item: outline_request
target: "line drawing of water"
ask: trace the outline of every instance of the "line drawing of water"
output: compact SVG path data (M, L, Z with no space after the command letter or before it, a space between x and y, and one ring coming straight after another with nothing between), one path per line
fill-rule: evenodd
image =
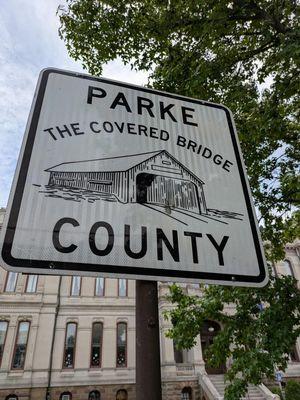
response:
M99 200L102 200L112 202L117 202L117 198L113 195L104 193L98 193L86 190L62 187L54 187L49 185L45 185L45 190L40 190L38 191L46 196L44 197L55 198L60 198L68 201L72 201L77 202L86 201L90 203L93 203Z
M121 203L114 194L96 192L83 189L61 187L50 185L44 185L45 190L39 190L39 193L44 194L45 197L61 199L78 203L83 202L87 202L92 204L98 201L117 202ZM172 218L186 225L186 223L176 218L175 217L184 215L191 218L197 219L201 222L208 223L209 219L213 221L228 225L229 220L243 221L243 214L229 211L214 209L207 209L207 213L197 217L194 214L187 211L185 212L171 207L170 210L165 210L164 207L157 205L145 203L146 204L139 204L159 213L164 214L168 217ZM41 185L33 185L37 187L41 187ZM170 211L172 212L172 216L170 215Z

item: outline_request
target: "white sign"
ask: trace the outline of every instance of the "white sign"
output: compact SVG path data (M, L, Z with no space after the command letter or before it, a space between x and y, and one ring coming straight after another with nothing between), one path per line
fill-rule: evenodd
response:
M217 283L233 285L262 286L267 282L265 263L249 189L230 112L223 106L95 77L47 68L41 74L35 99L22 147L9 204L6 221L3 227L2 259L8 270L36 273L73 274L91 275L99 272L105 276L125 276L129 278Z

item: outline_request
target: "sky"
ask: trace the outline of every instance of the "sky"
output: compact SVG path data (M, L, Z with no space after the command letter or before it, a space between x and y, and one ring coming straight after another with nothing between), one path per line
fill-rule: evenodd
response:
M56 15L57 6L63 3L63 0L0 0L0 124L1 128L0 135L0 207L6 207L24 132L39 72L46 67L54 67L79 72L83 71L80 63L73 60L68 56L64 43L58 36L59 19ZM102 76L108 78L140 85L144 85L147 81L146 74L133 71L128 67L124 67L118 60L105 65Z

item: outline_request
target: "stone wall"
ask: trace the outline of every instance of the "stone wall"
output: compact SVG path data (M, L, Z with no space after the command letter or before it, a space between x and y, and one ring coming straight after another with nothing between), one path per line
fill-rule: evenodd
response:
M135 391L134 385L123 384L125 385L113 385L74 386L56 387L51 389L51 400L59 400L61 393L68 391L72 393L72 400L88 400L88 396L91 391L96 390L100 392L101 396L101 400L116 400L116 394L119 389L125 389L128 394L128 400L136 400ZM6 396L14 394L17 395L19 400L46 400L46 388L36 388L28 389L24 389L8 390L0 390L0 400L5 400Z
M184 381L180 381L174 382L170 381L168 382L164 382L162 385L162 399L165 400L181 400L181 394L182 390L186 387L190 387L192 390L192 400L199 400L201 399L200 394L200 388L198 383L197 380L192 380L190 381L186 380Z
M72 400L88 400L89 393L94 390L98 390L101 395L101 400L116 400L116 394L119 389L125 389L128 394L128 400L136 400L135 385L123 384L125 385L103 385L95 386L97 385L83 386L68 386L51 388L51 400L59 400L61 393L68 391L72 393ZM191 387L192 391L192 400L201 400L199 386L196 380L191 381L167 382L162 383L162 400L180 400L182 389L186 387ZM9 389L0 390L0 400L5 400L6 396L14 394L17 395L19 400L46 400L46 388L33 388L29 389L25 388L24 389L8 390Z
M25 388L18 388L20 389L11 390L13 389L8 389L0 390L0 400L5 400L7 396L12 395L17 395L19 400L31 400L30 395L30 393L31 389ZM45 397L44 395L43 397L39 397L39 400L43 400ZM44 392L45 394L45 389Z

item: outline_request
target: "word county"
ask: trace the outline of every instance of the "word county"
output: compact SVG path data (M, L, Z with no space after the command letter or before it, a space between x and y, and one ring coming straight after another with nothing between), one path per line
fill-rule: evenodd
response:
M223 236L221 240L217 239L212 234L204 234L197 232L184 231L182 236L178 234L178 230L173 230L166 235L164 231L160 228L156 228L155 234L156 238L157 260L162 262L166 258L172 257L175 262L180 262L180 248L190 249L191 260L195 264L199 264L198 246L200 240L208 241L218 261L219 266L224 266L224 250L229 240L229 236ZM109 223L104 221L96 221L90 228L87 239L91 252L97 256L103 257L107 256L114 251L115 243L115 237L120 237ZM55 249L61 253L73 253L78 247L78 243L72 243L72 240L80 224L76 219L65 217L57 221L52 232L52 243ZM125 254L132 259L141 259L146 256L148 249L148 227L141 226L140 236L137 240L136 234L132 234L130 225L125 224L123 232L123 245ZM66 224L73 226L74 232L67 233L64 229ZM100 234L102 238L106 238L104 243L98 244L95 236ZM133 241L140 241L140 250L136 250L137 243L132 244ZM154 242L151 242L150 246L154 246ZM171 235L172 239L168 239Z

